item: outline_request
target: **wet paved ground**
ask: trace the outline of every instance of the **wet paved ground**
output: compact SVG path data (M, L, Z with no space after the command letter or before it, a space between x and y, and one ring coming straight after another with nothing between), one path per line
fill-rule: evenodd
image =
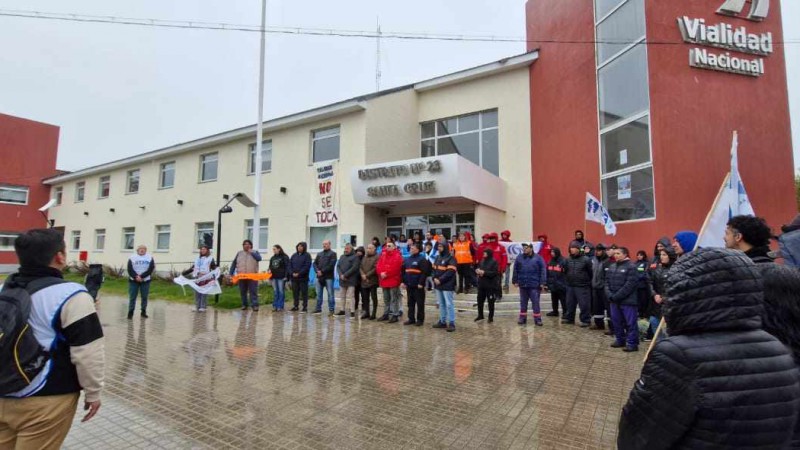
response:
M85 425L76 420L64 446L69 449L158 448L381 448L493 448L614 449L619 412L640 369L643 352L628 354L609 348L610 339L599 332L561 324L549 317L544 327L519 327L512 316L497 317L494 324L473 322L474 313L459 314L455 334L429 328L437 309L428 307L428 323L420 328L347 318L270 312L267 306L258 313L217 311L193 314L188 306L151 300L150 319L125 319L126 300L105 296L99 309L107 340L106 388L100 415Z

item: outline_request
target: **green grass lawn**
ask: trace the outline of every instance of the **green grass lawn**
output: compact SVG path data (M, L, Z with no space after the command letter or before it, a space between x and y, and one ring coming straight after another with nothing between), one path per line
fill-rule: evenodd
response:
M184 292L181 286L162 280L156 279L151 282L149 299L154 300L164 300L189 304L194 304L194 291L187 287ZM241 303L238 286L222 287L222 293L219 297L219 303L214 304L213 296L209 296L209 304L222 309L235 309L241 307ZM106 275L105 282L100 290L99 298L105 295L115 295L128 297L128 280L124 278L113 278ZM262 304L271 304L273 300L273 290L270 285L262 283L259 288L259 298ZM65 273L65 279L76 282L83 283L84 276L76 273ZM291 302L291 291L287 290L287 303ZM309 291L309 298L315 294L312 287Z

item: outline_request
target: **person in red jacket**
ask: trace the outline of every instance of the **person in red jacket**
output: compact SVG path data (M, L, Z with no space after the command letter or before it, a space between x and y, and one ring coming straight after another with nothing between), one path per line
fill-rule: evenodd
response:
M546 265L549 264L552 257L551 252L552 248L551 244L549 244L548 240L548 236L545 234L541 234L536 238L542 243L538 253L545 261Z
M385 307L383 315L377 321L388 321L390 323L395 323L399 321L400 309L400 287L402 280L402 271L403 259L401 254L394 242L390 242L385 245L384 251L381 254L376 265L376 269L379 279L379 284L382 289Z
M478 245L477 250L477 255L483 255L483 251L487 248L489 248L489 242L490 234L485 232L482 236L482 242Z

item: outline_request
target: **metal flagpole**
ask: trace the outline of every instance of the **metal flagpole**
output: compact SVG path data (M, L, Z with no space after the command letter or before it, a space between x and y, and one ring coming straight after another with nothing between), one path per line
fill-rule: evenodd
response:
M254 190L253 201L255 205L253 209L253 219L252 234L253 250L257 251L260 247L259 236L260 238L260 223L261 189L262 175L263 123L264 90L265 66L265 60L266 14L267 0L262 0L262 5L261 36L259 58L258 109L256 131L256 139L254 165Z

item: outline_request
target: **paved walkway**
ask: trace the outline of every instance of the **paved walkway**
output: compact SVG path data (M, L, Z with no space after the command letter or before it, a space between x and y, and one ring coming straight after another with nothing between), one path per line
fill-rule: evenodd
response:
M600 333L561 324L549 317L544 327L519 327L512 316L498 317L494 323L473 323L473 313L459 314L455 334L429 328L437 311L428 307L428 323L420 328L347 318L270 312L268 306L258 313L217 311L191 313L188 306L151 300L150 319L127 320L125 299L105 296L99 308L107 339L106 389L100 414L88 424L75 423L65 445L67 449L162 448L309 448L313 449L354 448L503 448L614 449L619 412L640 369L643 352L628 354L609 348L610 339Z

